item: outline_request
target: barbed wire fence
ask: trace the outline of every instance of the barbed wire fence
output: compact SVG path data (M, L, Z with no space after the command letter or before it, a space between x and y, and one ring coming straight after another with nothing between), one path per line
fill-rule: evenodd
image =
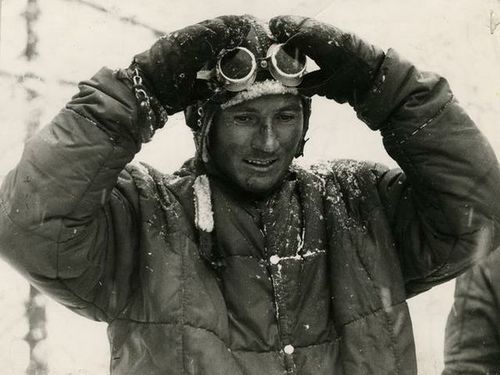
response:
M0 77L14 79L17 85L22 86L25 97L25 103L28 115L24 123L25 142L33 136L40 126L40 121L43 109L42 102L43 92L39 89L48 83L63 86L77 87L77 81L60 77L46 78L36 69L37 59L39 55L39 34L37 30L37 24L43 13L41 7L44 5L36 0L26 0L26 6L21 15L25 22L26 42L22 54L18 57L26 62L23 72L11 71L5 68L0 69ZM28 325L27 334L23 337L29 348L29 356L26 375L48 375L50 371L50 365L46 351L47 345L46 340L48 335L47 324L46 297L30 285L29 293L24 307L25 315ZM117 9L107 8L99 4L86 0L65 0L107 15L111 18L131 26L138 27L148 30L156 37L162 36L164 32L139 20L135 17L121 14ZM0 0L0 56L2 56L2 22L3 18L2 7L3 0Z
M36 289L32 285L30 287L28 299L25 304L25 312L28 322L28 331L24 338L29 347L29 363L25 373L28 375L48 375L48 365L44 351L47 336L46 321L46 301L44 296ZM37 31L37 24L40 14L40 9L38 0L27 0L26 7L22 17L25 17L27 41L22 56L26 60L28 68L35 64L39 53L38 48L39 37ZM42 108L39 104L40 91L27 83L24 87L26 98L26 106L28 109L28 115L25 125L25 143L36 132L40 125L40 120ZM30 77L30 72L26 72L27 76Z
M96 11L107 15L111 18L126 24L148 30L152 33L154 37L159 37L165 34L165 31L158 29L139 20L134 16L124 15L117 10L112 8L107 8L99 4L86 0L65 0L65 1L74 3L84 7L87 7ZM43 83L55 83L59 85L68 86L77 86L78 82L65 78L56 78L54 82L52 82L41 74L33 71L23 72L16 72L4 69L0 69L0 76L16 79L18 83L22 84L32 79L36 80ZM36 45L38 41L38 35L32 30L27 29L28 44L26 47L25 54L22 56L27 58L28 54L32 54L36 49ZM1 26L2 12L2 0L0 0L0 26ZM1 27L0 28L0 57L1 55L1 48L2 42ZM35 48L33 51L27 50Z
M116 19L122 22L137 26L144 28L153 32L154 36L158 37L164 34L164 31L158 29L138 20L133 16L129 16L121 15L117 10L107 8L103 6L87 0L65 0L79 4L83 6L89 7L100 12L107 14L111 17Z

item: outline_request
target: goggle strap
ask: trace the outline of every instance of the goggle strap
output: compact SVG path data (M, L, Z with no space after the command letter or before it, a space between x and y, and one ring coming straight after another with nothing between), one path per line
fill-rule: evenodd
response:
M215 79L216 77L215 69L211 69L213 70L201 70L197 72L197 74L196 78L202 80L209 81Z

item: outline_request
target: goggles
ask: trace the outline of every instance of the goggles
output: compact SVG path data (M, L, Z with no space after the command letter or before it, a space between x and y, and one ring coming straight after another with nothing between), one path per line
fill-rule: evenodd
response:
M243 91L255 82L258 72L262 70L268 70L273 78L288 87L295 87L299 86L306 72L306 56L298 50L294 49L291 54L283 48L283 44L272 44L268 50L265 58L256 58L254 54L248 49L243 47L238 47L225 51L218 58L215 68L209 71L201 71L197 73L197 79L212 80L215 78L227 91L236 92Z

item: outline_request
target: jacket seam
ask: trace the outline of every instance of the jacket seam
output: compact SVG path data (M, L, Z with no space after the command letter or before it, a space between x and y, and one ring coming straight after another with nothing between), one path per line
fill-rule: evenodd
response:
M422 176L422 174L418 173L418 168L413 161L413 160L402 145L421 130L431 123L440 115L445 111L454 99L453 93L451 94L451 98L444 103L436 112L432 117L414 131L409 136L405 137L397 142L397 146L398 151L406 160L406 168L410 169L410 168L414 171L415 175ZM436 272L444 265L440 264L430 270L430 274ZM444 217L444 213L442 209L442 199L439 199L439 210ZM421 178L418 182L425 186L428 186L428 183ZM411 187L415 186L414 182L410 180L409 185ZM413 191L410 196L411 200L415 199ZM415 280L426 278L422 276ZM404 283L408 286L408 280ZM416 206L415 209L418 213L418 209ZM408 174L405 172L406 176ZM419 219L419 223L421 222Z
M393 357L394 356L396 373L399 374L401 369L400 368L398 352L396 350L396 342L394 332L392 328L391 320L387 314L382 298L380 294L380 289L375 283L372 275L359 252L359 249L356 249L356 253L359 260L369 280L374 291L378 298L378 300L381 304L382 307L375 311L379 312L383 312L384 320L385 324L385 328L389 335ZM365 315L365 318L371 315L374 315L374 313Z
M195 326L191 324L187 323L176 322L162 321L143 321L130 318L118 318L113 321L126 321L132 323L144 325L153 325L186 326L193 329L198 330L204 331L214 336L233 352L240 352L263 353L281 353L282 349L279 348L275 350L258 351L256 350L246 350L232 349L229 344L222 339L217 333L210 329L202 327ZM305 349L317 346L325 345L334 344L342 340L342 336L338 336L332 340L328 340L321 342L313 344L302 346L294 346L295 349Z
M66 111L71 112L81 118L89 122L96 127L101 130L102 130L97 122L90 118L82 114L74 109L69 107L66 107L62 110ZM104 132L107 134L109 133Z
M4 199L0 197L0 209L4 215L9 221L10 222L18 228L25 232L33 233L35 235L41 238L43 238L55 243L57 243L57 240L55 240L46 235L39 233L38 233L36 229L31 229L26 226L19 223L11 217L8 212L6 207L6 203Z
M448 107L454 100L454 96L455 95L451 94L449 99L437 110L435 114L422 124L410 134L402 139L399 140L397 147L400 153L407 161L407 166L412 168L416 175L422 175L417 172L419 168L415 164L412 157L408 154L402 145L406 143L409 139L417 134L422 130L435 121ZM391 328L390 322L390 318L386 315L386 328L390 333L392 348L396 362L396 369L397 373L400 373L400 366L395 346L394 347L395 341L394 332ZM439 199L440 203L440 208L441 214L444 214L442 207L442 199ZM418 181L425 186L429 185L423 181ZM434 269L439 269L443 265L440 265ZM410 187L414 184L410 183ZM366 267L364 267L366 271Z
M134 298L140 289L140 285L136 284L136 285L132 284L131 289L129 293L129 297L127 301L121 309L117 310L112 317L110 314L108 324L111 324L120 315L130 307ZM140 218L140 214L136 210L133 204L127 204L134 213L132 217L134 221L134 226L137 226L137 222L136 218ZM140 250L140 238L137 238L136 250ZM129 203L123 194L117 189L118 193L123 197L125 202ZM110 220L108 217L109 214L106 210L105 213L106 223ZM130 179L134 185L134 186L137 191L137 186L134 178ZM140 230L140 228L137 229Z
M89 182L86 189L81 193L79 198L75 202L73 206L66 216L67 217L77 209L81 203L87 193L93 185L97 177L106 166L106 162L104 162L98 169L91 180ZM63 225L64 219L62 219L60 225L57 242L56 249L56 257L57 261L56 274L59 278L59 261L60 247L61 243L60 240L62 236L63 230ZM112 148L109 153L107 153L105 160L109 160L111 155L115 152L116 148L112 144ZM95 214L94 217L95 220Z
M63 110L66 111L70 112L85 120L101 131L106 135L113 145L117 142L117 137L113 135L114 134L110 131L104 126L103 126L91 118L87 116L86 116L74 109L66 106Z
M94 175L88 184L86 188L75 201L72 208L68 212L67 217L77 209L81 203L87 193L93 185L98 175L100 175L101 171L107 167L106 161L111 159L110 156L116 152L116 146L111 142L111 150L105 155L104 161L101 165L96 171ZM56 278L62 280L59 275L60 271L60 254L61 242L60 240L62 236L64 227L63 223L65 219L60 219L60 226L57 237L56 248ZM96 122L72 109L66 108L66 110L70 111L93 125L98 127L102 131L109 136L105 131L98 126ZM100 311L104 313L104 316L108 317L108 314L98 307L93 303L86 301L76 294L76 292L69 288L66 283L62 282L62 283L70 292L83 301L90 304L96 308Z
M447 255L447 257L445 261L441 264L437 266L430 270L428 274L424 276L426 279L431 278L437 273L443 269L448 265L449 265L449 259L452 255L452 253L457 244L460 240L459 238L456 238L453 245L452 249ZM475 234L479 232L484 228L488 228L486 227L488 226L484 225L479 229L466 234ZM481 259L485 259L489 256L487 254Z
M456 235L454 243L447 255L446 260L442 262L430 270L424 277L426 279L433 276L441 270L445 268L448 263L449 258L451 257L456 245L460 238ZM422 126L418 130L419 130L430 123L445 111L448 107L454 100L455 98L452 94L450 99L438 110L435 115ZM412 160L408 156L408 160L412 165L415 170L417 169L414 164ZM486 225L482 225L480 229L469 233L477 233L482 229L486 227ZM440 199L440 210L444 216L442 209L442 199ZM491 220L495 221L495 217L490 217ZM416 131L411 134L412 136L418 132ZM484 216L489 216L488 214Z
M409 139L418 133L433 122L440 115L446 110L449 105L453 102L455 98L453 94L451 94L451 97L439 108L437 112L421 125L411 133L399 141L399 145L403 144Z
M56 245L56 276L53 280L59 282L63 287L75 297L82 302L94 307L99 311L105 316L108 316L103 310L92 302L85 299L80 296L65 283L63 278L59 277L59 242L46 236L40 234L28 229L21 225L15 222L8 214L4 206L4 201L0 198L0 208L3 213L8 220L22 230L26 232L34 232L34 234L42 238L44 238L52 242Z
M185 255L182 251L180 254L180 267L181 271L180 280L180 293L179 297L180 311L180 325L178 322L179 330L180 345L177 346L176 351L179 358L178 360L179 374L186 374L184 331L185 317L186 293L185 277L186 273ZM157 176L148 165L142 165L146 168L148 177L150 177L152 182L153 193L159 202L165 223L168 224L169 218L166 208L172 204L165 185L161 176ZM177 232L183 233L186 237L186 239L194 242L193 238L186 233L180 228L179 228L167 234L168 237Z
M91 180L89 182L86 188L75 201L75 202L73 206L70 211L69 209L68 215L69 215L78 209L82 202L82 201L89 191L93 185L96 179L105 168L106 170L107 166L106 161L104 161L100 167L98 169ZM113 145L112 144L112 148L107 154L105 160L108 160L110 159L110 155L114 154L116 150L115 146Z
M102 93L116 101L125 107L130 110L136 109L130 105L132 103L125 101L120 95L116 95L112 90L108 90L104 91L99 86L99 84L93 84L92 81L87 80L79 83L78 87L87 87L93 89ZM122 78L117 76L116 71L113 71L112 74L114 79L127 90L130 90L130 87L126 84ZM130 80L130 83L134 84L127 75L126 79ZM111 69L105 68L109 71Z
M320 346L334 344L338 343L342 339L339 335L335 339L331 340L323 341L318 343L302 346L294 345L294 349L306 349L315 347ZM260 354L267 353L274 353L278 354L282 353L282 349L277 348L279 349L274 350L262 351L251 350L241 349L231 349L232 352L247 353L256 353Z
M85 299L80 296L71 288L68 285L64 279L57 277L56 280L69 292L75 297L82 302L92 307L97 311L101 313L106 319L105 321L109 323L108 319L108 315L106 311L93 302ZM83 310L81 309L76 309L79 310ZM96 320L98 319L93 319Z
M403 305L407 302L403 301L387 306L383 306L369 312L360 316L360 317L350 320L347 322L343 323L340 325L342 328L352 324L356 323L369 317L386 311L389 307L392 308L398 306Z

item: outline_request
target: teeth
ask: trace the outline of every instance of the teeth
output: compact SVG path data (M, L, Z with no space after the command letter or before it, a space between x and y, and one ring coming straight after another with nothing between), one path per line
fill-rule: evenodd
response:
M266 166L271 164L275 161L273 160L264 161L260 160L247 160L248 163L262 166Z

